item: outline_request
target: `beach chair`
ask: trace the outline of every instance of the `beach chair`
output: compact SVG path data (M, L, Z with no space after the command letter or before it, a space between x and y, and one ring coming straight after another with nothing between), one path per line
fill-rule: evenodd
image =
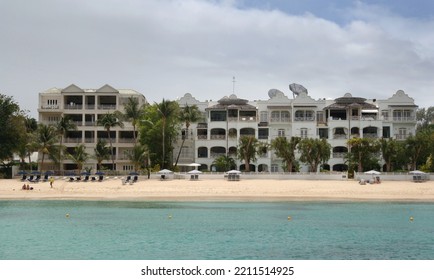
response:
M69 182L73 182L74 181L74 177L69 177Z
M29 175L31 176L27 179L29 182L33 182L34 180L34 175Z
M26 181L27 177L27 175L23 174L21 180L22 181Z
M83 181L85 182L89 181L89 175L86 175Z
M47 182L48 180L48 174L45 174L43 180L43 182Z
M125 181L125 183L126 183L130 182L131 178L131 177L132 176L128 175Z
M41 180L41 175L37 175L34 181L32 182L37 183Z
M102 182L104 180L104 176L103 175L99 175L98 182Z
M96 177L92 176L91 179L92 182L96 182Z
M132 182L134 183L138 181L138 177L136 174L133 178L133 181Z

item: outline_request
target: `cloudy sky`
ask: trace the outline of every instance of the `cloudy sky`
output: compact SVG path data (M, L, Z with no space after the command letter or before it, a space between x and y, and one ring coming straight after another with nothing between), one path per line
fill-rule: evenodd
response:
M13 96L23 109L30 111L30 115L37 117L37 93L53 87L63 88L73 83L82 88L98 88L107 83L116 88L131 88L143 93L150 102L160 102L162 98L173 100L188 92L200 100L217 100L233 92L233 77L235 77L235 93L239 98L268 100L268 89L276 88L291 96L288 85L296 82L306 87L313 98L337 98L348 92L360 97L381 99L390 97L399 89L404 90L421 107L434 106L434 1L420 0L365 0L355 1L334 0L326 1L304 0L62 0L0 0L0 93Z

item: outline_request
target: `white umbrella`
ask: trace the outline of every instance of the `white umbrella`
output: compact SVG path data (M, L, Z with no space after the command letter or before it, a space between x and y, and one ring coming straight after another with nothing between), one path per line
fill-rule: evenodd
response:
M375 175L379 175L382 173L380 172L375 170L372 170L364 172L364 174Z
M414 170L409 172L411 174L427 174L425 172L418 170Z
M159 171L156 173L162 174L166 174L173 173L173 171L166 169L164 169Z
M192 170L186 173L190 174L202 174L202 172L198 170Z

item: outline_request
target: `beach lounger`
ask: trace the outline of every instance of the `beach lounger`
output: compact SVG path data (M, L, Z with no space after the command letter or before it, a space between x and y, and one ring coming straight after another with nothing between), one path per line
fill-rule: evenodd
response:
M138 177L136 174L133 178L133 181L132 182L134 183L138 181Z

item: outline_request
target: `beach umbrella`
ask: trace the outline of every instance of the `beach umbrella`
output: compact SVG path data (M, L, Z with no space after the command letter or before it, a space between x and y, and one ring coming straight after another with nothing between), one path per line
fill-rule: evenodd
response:
M105 175L105 173L100 171L96 172L95 171L95 175Z
M48 175L52 175L55 173L52 171L47 171L43 174Z
M190 174L202 174L202 172L198 170L192 170L186 173Z
M364 174L375 175L379 175L382 173L380 172L375 170L372 170L364 172Z
M30 174L39 175L42 173L38 171L34 171Z
M173 173L173 171L166 169L164 169L159 171L156 173L162 174L166 174Z
M24 175L28 174L26 171L22 170L17 173L19 175Z
M88 172L84 172L86 171L82 172L81 171L80 175L84 175L88 176L91 174Z
M409 172L411 174L417 174L415 175L423 174L427 174L425 172L418 170L414 170Z

